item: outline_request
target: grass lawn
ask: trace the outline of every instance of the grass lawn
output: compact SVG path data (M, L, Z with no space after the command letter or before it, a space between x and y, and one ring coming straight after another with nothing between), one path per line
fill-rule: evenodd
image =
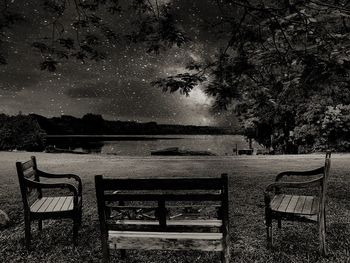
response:
M72 245L72 221L44 221L43 231L39 233L35 224L32 228L32 249L29 253L24 247L24 228L22 202L15 167L15 161L25 161L30 157L31 153L17 152L9 153L1 152L0 157L0 208L9 214L12 223L7 229L0 229L0 262L100 262L102 257L99 235L99 228L95 197L94 175L101 174L111 177L132 177L215 176L225 172L229 174L230 197L230 206L232 262L350 262L350 154L333 154L328 193L327 228L327 244L330 256L324 259L318 255L318 233L316 224L294 223L284 223L281 232L274 227L275 239L275 247L271 250L267 249L264 221L264 211L263 192L266 186L273 181L276 174L284 170L301 170L317 168L324 164L324 155L276 156L222 157L175 157L171 158L161 157L125 157L94 155L52 154L36 153L39 168L50 172L73 173L80 175L83 182L83 223L79 233L79 245L74 249ZM193 252L139 251L129 251L126 262L220 262L219 253ZM117 254L110 261L122 262Z

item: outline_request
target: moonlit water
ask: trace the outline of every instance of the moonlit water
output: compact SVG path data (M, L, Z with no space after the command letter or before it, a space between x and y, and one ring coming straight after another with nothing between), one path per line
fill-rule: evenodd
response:
M98 151L102 154L110 154L124 156L147 156L151 155L151 151L160 150L172 147L177 147L182 150L203 151L208 151L220 156L231 155L235 155L236 144L239 149L248 149L248 143L243 136L237 135L149 135L151 136L142 135L143 138L146 137L152 140L137 140L137 136L133 136L136 140L107 141L103 141L103 147ZM259 148L257 144L253 144L254 148L258 147Z

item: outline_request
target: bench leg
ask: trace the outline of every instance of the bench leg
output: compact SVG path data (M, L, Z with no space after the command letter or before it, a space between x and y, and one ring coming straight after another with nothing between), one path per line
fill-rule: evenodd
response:
M30 218L27 216L25 216L25 236L26 246L28 250L30 249L31 237L31 225Z
M109 263L110 256L109 252L109 248L108 245L107 240L103 241L102 242L102 247L103 259L103 263Z
M38 230L41 231L42 231L43 223L42 225L42 220L38 220Z

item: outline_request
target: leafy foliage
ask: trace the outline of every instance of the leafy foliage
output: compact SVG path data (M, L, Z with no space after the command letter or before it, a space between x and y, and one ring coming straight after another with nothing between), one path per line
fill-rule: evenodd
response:
M192 64L188 66L189 72L159 80L156 84L166 91L179 90L186 94L200 83L206 92L216 99L213 106L215 110L235 110L240 119L245 135L256 140L267 147L273 147L276 151L289 153L322 149L332 144L334 149L345 150L345 146L340 142L347 139L342 135L338 141L332 134L339 132L344 126L331 122L330 126L321 125L330 108L350 105L349 92L350 54L348 50L350 37L348 24L350 16L350 3L342 1L323 2L319 1L234 1L218 1L221 10L238 8L238 17L230 16L224 11L221 25L215 33L228 39L227 46L219 50L214 61ZM185 74L190 81L181 83L181 86L173 80ZM337 131L323 131L326 126L330 129L333 124ZM206 79L190 78L202 74Z
M37 122L28 116L19 115L10 117L2 114L0 116L0 150L13 150L15 149L20 150L35 151L39 151L44 149L44 131L40 127Z

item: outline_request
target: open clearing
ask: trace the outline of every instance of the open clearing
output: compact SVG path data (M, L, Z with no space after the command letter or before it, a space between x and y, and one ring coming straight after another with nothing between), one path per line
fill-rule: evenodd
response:
M0 152L0 208L9 214L12 223L8 228L0 230L0 253L2 262L101 262L102 256L99 235L99 228L95 197L94 175L101 174L110 177L155 177L218 176L222 173L229 173L230 199L230 224L231 246L233 250L231 262L349 262L350 252L350 154L333 154L328 192L327 219L327 243L330 255L327 259L318 256L318 234L316 225L301 223L284 223L281 232L274 227L275 239L275 246L273 250L266 249L263 192L266 186L273 181L278 172L286 170L307 170L320 167L324 162L324 154L279 156L189 157L123 157L108 155L87 155L14 152ZM43 233L39 233L34 223L32 229L32 251L28 252L24 246L24 228L22 203L15 166L15 161L26 161L32 155L36 155L39 169L54 173L74 173L81 176L83 184L83 223L79 233L79 246L74 249L72 245L72 223L68 221L44 221ZM126 260L121 261L118 254L112 257L112 262L219 262L219 253L148 251L130 251Z

